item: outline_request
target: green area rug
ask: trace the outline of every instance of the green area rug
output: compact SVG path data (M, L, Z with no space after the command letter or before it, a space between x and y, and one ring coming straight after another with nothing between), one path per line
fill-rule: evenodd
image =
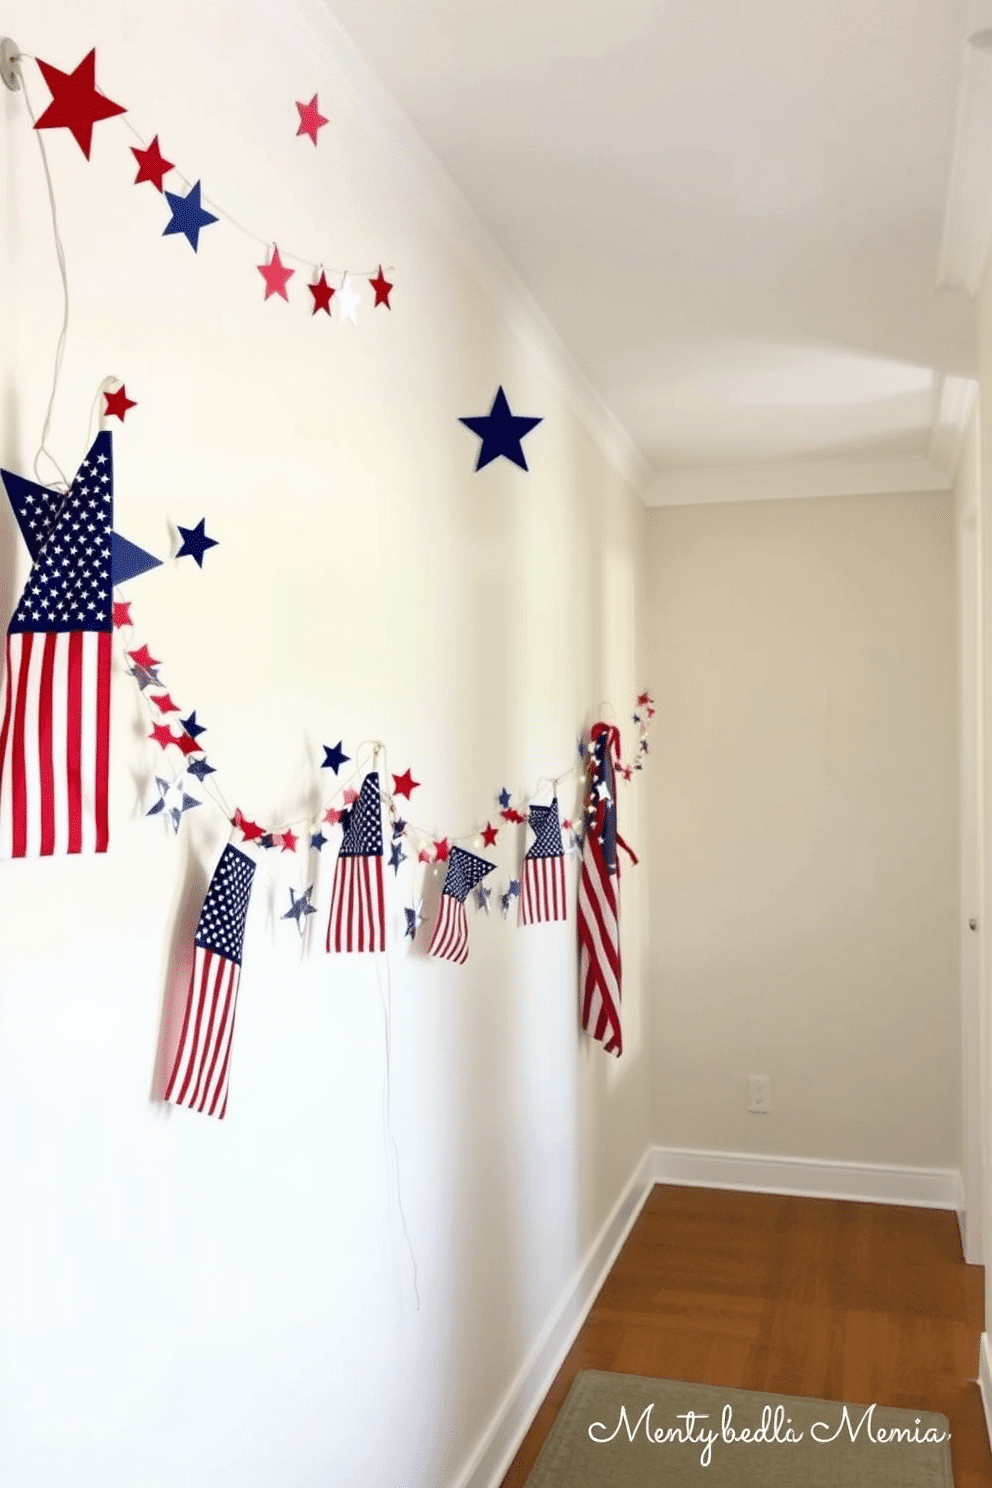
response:
M775 1395L599 1371L583 1371L577 1374L527 1483L527 1488L683 1488L702 1484L712 1488L911 1488L953 1488L947 1417L930 1412Z

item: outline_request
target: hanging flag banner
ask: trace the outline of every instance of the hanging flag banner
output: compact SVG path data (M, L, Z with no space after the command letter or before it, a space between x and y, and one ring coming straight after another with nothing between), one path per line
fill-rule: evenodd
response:
M366 774L358 799L340 818L345 831L335 872L327 937L327 950L339 952L376 952L385 950L385 901L383 877L383 840L381 820L382 805L378 773L374 771Z
M550 806L532 805L529 810L530 824L536 839L525 856L521 877L520 924L566 920L567 916L564 858L558 801L556 796Z
M224 849L211 880L198 923L194 944L194 959L177 1050L165 1092L165 1100L222 1119L226 1113L232 1044L246 920L255 868L253 861L230 843Z
M470 891L497 866L455 845L450 850L447 872L440 902L438 917L428 951L429 955L462 964L467 960L469 948L469 935L465 901Z

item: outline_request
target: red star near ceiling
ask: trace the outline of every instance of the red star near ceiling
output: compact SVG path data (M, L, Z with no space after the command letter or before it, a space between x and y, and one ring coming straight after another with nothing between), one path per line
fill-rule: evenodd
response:
M152 700L163 714L175 711L179 711L177 706L172 700L168 693L158 695L152 695Z
M104 417L117 416L123 423L127 411L137 405L135 401L127 398L125 386L122 384L120 388L113 392L108 392L104 394L106 405Z
M124 602L114 601L112 607L112 618L114 627L121 627L125 625L129 625L133 624L130 613L130 602Z
M418 788L421 783L413 780L411 771L408 769L400 775L393 774L394 784L394 794L398 795L402 795L409 799L413 789Z
M435 858L436 862L443 862L448 860L450 851L450 846L446 838L434 842Z
M394 285L385 279L380 263L377 276L369 281L375 292L374 308L382 304L391 309L389 295Z
M280 258L278 247L274 245L271 259L268 264L258 266L258 270L265 280L266 286L264 300L275 294L288 301L286 286L290 278L294 275L295 271L284 266Z
M35 123L35 130L67 127L88 160L90 156L93 125L97 122L125 112L125 108L106 97L97 90L95 83L95 49L92 49L72 73L67 74L38 58L38 66L52 95L52 102Z
M499 829L488 823L481 833L484 846L491 847L495 844L498 834Z
M160 193L164 191L164 176L173 168L173 164L161 155L157 134L146 149L131 147L132 152L138 162L139 168L134 184L150 182Z
M149 737L155 740L162 748L166 748L169 744L177 741L173 735L169 724L155 724Z
M312 314L316 314L318 310L322 310L331 315L331 301L336 289L327 283L325 274L322 269L319 279L308 286L314 301Z
M159 661L151 655L150 651L147 645L143 645L136 650L132 650L127 653L130 658L139 666L146 668L153 668L159 665Z
M248 842L258 840L264 833L264 828L244 817L240 809L236 808L232 824L242 832L244 841Z
M297 101L296 106L300 116L300 123L297 132L297 137L308 134L316 147L318 131L329 122L327 118L321 115L318 110L318 96L316 92L310 102L306 104Z

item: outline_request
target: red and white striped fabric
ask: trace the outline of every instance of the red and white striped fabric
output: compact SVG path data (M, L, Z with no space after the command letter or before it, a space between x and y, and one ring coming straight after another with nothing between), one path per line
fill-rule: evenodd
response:
M335 871L327 936L327 950L338 952L379 952L385 950L385 898L383 878L383 844L381 822L382 803L377 772L370 772L364 779L358 799L343 817L345 831Z
M112 636L109 631L20 632L7 635L6 663L0 695L0 857L11 858L106 851L108 840L108 794Z
M179 1037L165 1092L166 1101L221 1118L225 1116L245 925L255 865L245 854L229 844L224 850L211 881L197 927L193 966Z
M617 833L615 790L615 760L620 758L620 735L616 727L598 721L590 732L590 758L586 803L585 834L578 900L578 926L580 947L579 976L582 1028L617 1057L622 1053L621 1002L621 965L618 893L619 869L616 846L622 845L636 864L636 858Z
M521 876L520 924L566 920L567 916L564 855L557 798L548 806L530 806L530 826L535 834L535 840L524 859Z
M467 960L469 949L469 931L465 901L469 893L485 877L495 869L495 865L460 847L454 845L450 851L445 882L440 900L438 917L428 950L429 955L462 964Z

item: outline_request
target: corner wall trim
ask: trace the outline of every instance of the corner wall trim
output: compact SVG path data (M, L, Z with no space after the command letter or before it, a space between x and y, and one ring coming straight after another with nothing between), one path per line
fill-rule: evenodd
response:
M923 1207L964 1211L964 1191L960 1173L956 1170L798 1158L777 1155L659 1147L652 1148L654 1181L662 1183Z

